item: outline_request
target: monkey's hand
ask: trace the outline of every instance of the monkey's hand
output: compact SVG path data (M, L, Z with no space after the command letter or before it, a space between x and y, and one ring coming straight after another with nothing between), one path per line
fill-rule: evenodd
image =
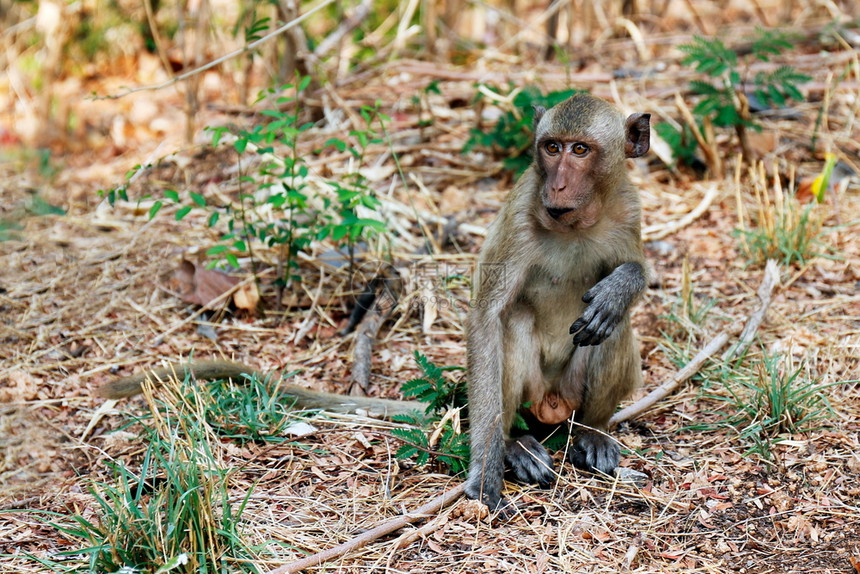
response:
M529 484L537 484L542 488L546 488L551 485L555 475L553 471L553 461L546 449L531 434L507 440L505 460L513 475L518 482Z
M568 458L571 463L578 468L592 472L596 471L611 476L620 461L620 448L614 440L606 435L594 432L585 432L576 438L572 447L568 452Z
M599 345L611 334L616 326L624 317L634 299L644 290L646 283L643 268L639 263L632 262L620 265L609 275L599 282L581 298L588 305L582 316L574 322L570 329L570 334L574 335L573 343L579 346Z

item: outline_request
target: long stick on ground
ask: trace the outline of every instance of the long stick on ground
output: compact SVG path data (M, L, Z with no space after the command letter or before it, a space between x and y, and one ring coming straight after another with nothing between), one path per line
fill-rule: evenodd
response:
M381 537L397 530L408 524L436 513L444 507L458 499L462 494L465 488L464 482L430 501L413 512L399 516L356 537L349 541L324 551L306 557L272 570L268 574L292 574L337 558L351 551L359 548Z
M757 292L760 302L760 306L749 318L741 334L740 339L736 344L730 347L722 357L723 361L728 361L733 359L744 352L752 342L758 329L765 318L767 310L771 302L774 289L779 279L779 268L776 260L771 259L767 261L762 282Z
M377 295L371 308L359 326L356 332L356 340L353 352L352 380L349 391L351 396L366 396L369 391L372 356L372 347L381 326L387 319L397 305L397 297L387 286L383 286Z
M680 385L698 371L707 359L720 350L727 342L729 337L728 333L722 333L715 338L686 365L670 379L633 404L615 413L608 423L610 427L636 417L670 394Z

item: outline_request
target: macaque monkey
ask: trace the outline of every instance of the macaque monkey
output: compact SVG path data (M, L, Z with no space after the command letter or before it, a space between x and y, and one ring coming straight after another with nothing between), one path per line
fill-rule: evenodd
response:
M142 385L148 379L155 384L175 375L180 377L189 376L201 380L233 379L241 380L244 374L255 376L261 379L266 376L244 364L221 360L208 361L204 360L195 360L190 362L154 369L115 380L103 385L99 390L99 394L105 398L116 399L130 397L142 392ZM293 408L310 409L319 409L331 412L341 412L352 413L360 411L389 418L395 415L409 413L416 410L423 412L427 405L414 401L405 401L368 397L347 396L317 391L294 385L283 384L278 387L280 392L294 401Z
M556 425L572 417L581 425L567 456L576 467L611 474L621 458L618 445L604 434L590 429L604 430L617 405L641 380L639 349L631 328L629 309L647 286L640 230L641 209L638 192L627 175L626 158L640 157L650 149L650 114L636 113L625 118L613 105L591 95L578 94L550 109L535 108L534 162L515 185L486 237L476 268L472 306L467 321L467 348L471 462L465 494L488 505L492 511L500 506L505 465L519 481L546 486L553 480L553 461L545 448L531 435L511 437L512 424L519 408L541 423Z

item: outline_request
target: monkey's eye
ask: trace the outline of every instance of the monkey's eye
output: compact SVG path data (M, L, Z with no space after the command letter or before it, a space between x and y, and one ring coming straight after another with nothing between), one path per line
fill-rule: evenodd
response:
M544 144L544 148L547 153L551 155L555 155L561 152L562 148L558 142L553 141L549 141Z
M585 144L581 143L576 143L572 146L572 150L574 154L580 156L584 155L588 152L590 148Z

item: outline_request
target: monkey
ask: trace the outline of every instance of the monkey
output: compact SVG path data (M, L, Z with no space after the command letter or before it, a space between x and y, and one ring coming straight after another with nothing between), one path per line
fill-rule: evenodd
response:
M518 411L543 423L556 425L572 417L582 430L576 432L567 459L580 469L611 474L620 462L620 448L604 431L619 402L641 383L640 354L631 326L629 310L646 288L647 280L641 237L641 209L638 191L628 176L625 159L643 156L650 148L650 113L635 113L626 118L611 103L582 92L549 109L535 107L533 161L509 193L483 243L473 278L473 295L466 321L469 415L471 458L465 495L483 502L492 510L507 508L501 494L506 466L517 481L547 487L554 478L553 459L532 434L513 436L512 425Z
M245 375L254 376L261 379L266 376L253 368L237 362L221 360L194 360L189 362L158 368L132 375L109 382L99 388L98 393L105 398L118 399L130 397L142 392L144 382L148 379L155 383L162 381L174 375L190 377L201 380L240 379ZM387 418L416 411L423 412L426 407L424 403L414 401L394 400L370 397L348 396L312 390L294 385L280 385L279 391L294 400L293 408L308 409L319 409L331 412L350 413L361 411Z

